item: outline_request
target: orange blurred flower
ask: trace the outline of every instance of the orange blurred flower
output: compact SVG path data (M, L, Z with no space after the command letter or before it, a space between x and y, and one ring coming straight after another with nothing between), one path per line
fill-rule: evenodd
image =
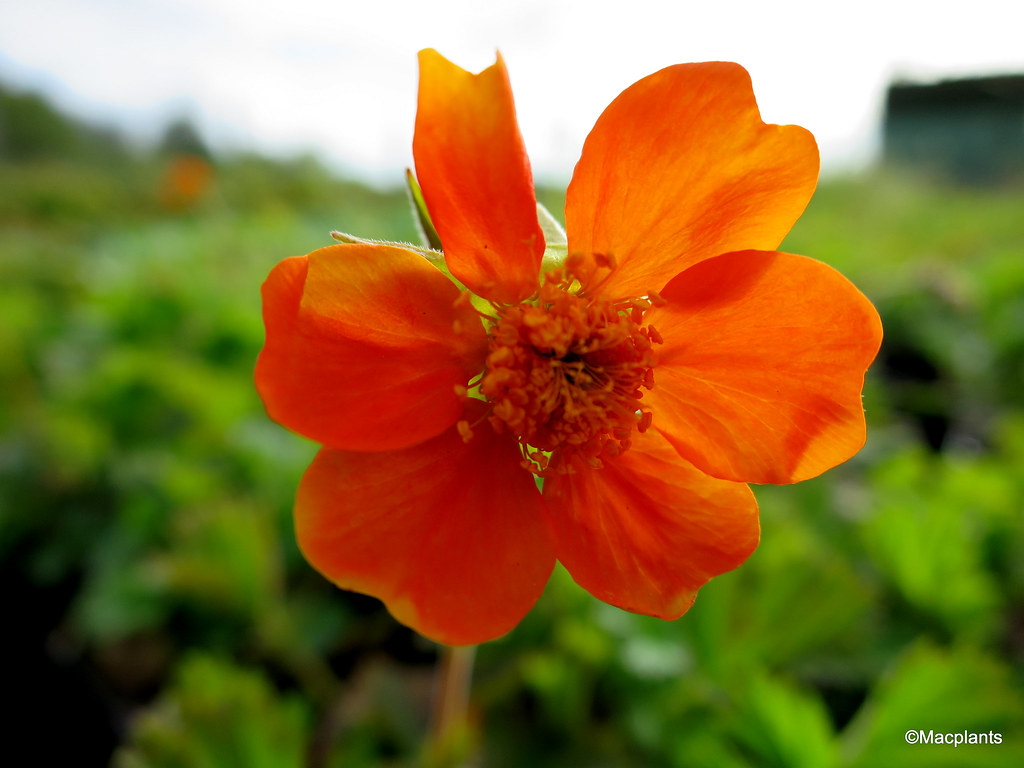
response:
M745 69L726 62L667 67L629 87L604 112L586 141L566 196L567 248L545 239L503 60L474 76L430 50L423 51L413 155L424 201L444 250L443 265L408 247L350 242L281 261L263 286L266 343L255 370L257 386L271 418L324 445L300 483L295 510L298 541L308 560L338 586L381 597L396 618L441 643L470 644L494 638L512 629L538 598L557 559L594 596L624 609L669 619L683 615L707 580L744 562L760 539L756 502L746 483L788 483L810 478L850 458L866 440L860 390L882 338L879 317L870 302L840 274L818 261L774 250L801 214L817 185L818 155L813 137L801 127L762 124Z
M184 153L175 155L169 160L162 177L159 193L161 204L168 209L178 211L192 207L205 195L212 185L214 175L213 168L207 160L197 155Z

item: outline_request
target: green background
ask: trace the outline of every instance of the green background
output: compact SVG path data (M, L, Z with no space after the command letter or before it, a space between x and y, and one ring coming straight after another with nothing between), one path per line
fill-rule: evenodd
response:
M7 750L29 749L36 763L136 767L405 766L421 764L429 727L436 647L393 621L376 600L335 590L305 565L294 544L290 515L294 490L316 447L268 421L252 385L253 364L262 343L259 286L277 260L330 243L331 228L382 239L414 239L407 197L339 180L310 158L276 162L253 156L212 157L213 182L197 200L170 206L161 191L172 156L206 150L186 125L171 126L160 148L129 148L107 132L69 122L32 97L0 90L0 393L0 587L7 611L4 639ZM759 487L763 543L743 567L708 584L687 616L673 623L627 614L592 599L558 569L538 605L514 632L477 650L467 764L478 766L871 766L1024 766L1024 188L955 188L937 180L877 172L824 182L783 249L816 257L840 269L876 303L887 335L865 389L869 444L849 463L798 487ZM983 746L906 745L905 730L1001 732L1003 744ZM561 191L539 193L551 211L561 211Z

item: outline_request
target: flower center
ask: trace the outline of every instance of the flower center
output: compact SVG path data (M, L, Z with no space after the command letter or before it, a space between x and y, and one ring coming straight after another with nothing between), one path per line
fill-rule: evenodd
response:
M641 407L642 390L653 388L654 345L662 341L654 327L642 325L643 315L657 297L619 301L584 297L569 291L574 281L559 269L548 274L535 300L497 308L497 316L489 321L489 351L478 391L492 406L488 418L496 432L509 431L519 439L527 468L541 476L551 471L569 471L568 459L575 456L598 468L604 459L628 450L633 429L643 432L651 425L652 413Z

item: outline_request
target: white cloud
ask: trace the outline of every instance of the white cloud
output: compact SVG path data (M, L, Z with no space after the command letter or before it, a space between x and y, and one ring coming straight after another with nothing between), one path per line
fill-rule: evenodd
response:
M974 0L970 12L944 13L936 4L866 1L840 5L812 1L704 3L639 0L604 2L523 0L400 2L201 0L38 0L0 5L0 77L43 87L77 111L117 120L137 130L152 130L171 115L190 112L213 138L278 152L310 148L368 176L397 179L408 162L415 105L416 50L433 46L460 65L476 71L492 63L496 47L502 50L510 69L522 126L538 175L567 178L587 132L600 111L624 86L663 66L682 61L724 59L739 61L750 70L765 120L803 124L817 135L826 167L863 159L872 149L886 83L895 74L929 77L1024 69L1018 30L1024 28L1024 6L993 0Z

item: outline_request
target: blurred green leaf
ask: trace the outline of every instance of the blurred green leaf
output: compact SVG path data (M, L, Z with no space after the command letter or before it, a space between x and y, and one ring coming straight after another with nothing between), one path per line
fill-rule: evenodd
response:
M973 480L965 485L945 459L917 452L895 456L876 470L873 485L875 506L861 528L867 551L907 602L943 622L950 633L963 633L979 639L989 639L998 627L1000 598L995 582L986 569L983 545L992 514L1006 514L998 510L1013 508L1016 499L1005 494L1013 489L998 474L972 473Z
M247 670L211 656L196 654L185 659L178 669L175 682L159 701L136 720L128 744L115 756L114 765L120 768L304 768L309 740L309 711L298 696L279 694L258 671Z
M924 768L965 765L997 768L1024 763L1024 698L1009 669L991 656L966 647L945 651L923 643L910 648L881 681L843 736L844 765L854 768L896 768L912 765ZM908 730L934 731L944 733L1001 733L1003 743L956 746L943 744L907 744L904 737Z
M185 598L190 603L208 610L254 621L282 598L281 575L274 530L264 509L227 502L222 502L180 512L176 517L172 540L165 552L151 557L146 566L150 580L162 584L169 593Z
M755 674L749 682L749 687L739 709L740 719L734 728L735 737L752 756L752 763L759 766L777 766L781 768L826 768L837 764L838 754L832 728L823 702L815 694L761 674Z
M254 390L251 371L262 342L259 286L277 260L326 245L334 228L399 242L416 237L404 190L382 192L339 179L310 157L276 161L249 155L213 158L209 192L186 211L162 206L163 157L105 150L94 133L65 143L69 124L40 111L38 136L24 130L38 104L24 103L18 162L0 159L0 388L0 557L12 583L31 586L14 601L29 642L52 673L54 698L74 675L97 682L113 712L134 710L158 692L119 758L121 766L298 765L305 760L312 709L330 726L317 747L329 768L414 764L427 728L434 648L394 622L376 601L336 590L305 563L293 539L291 512L296 483L317 448L269 421ZM881 176L825 180L784 246L839 267L878 305L886 329L885 347L867 380L868 445L846 466L794 487L756 489L762 511L762 545L745 565L705 586L691 611L676 623L631 615L589 597L560 566L536 608L507 636L478 650L472 707L481 735L480 766L754 768L765 765L1013 765L1019 763L1024 575L1024 275L1021 189L965 190ZM1000 723L1009 738L993 748L909 747L901 740L909 727L986 731ZM264 674L208 655L210 648L262 663L289 693L283 696ZM552 241L565 190L540 189L537 196L556 217L544 223ZM143 674L126 670L133 642L152 652ZM182 652L186 660L172 681L161 676Z

